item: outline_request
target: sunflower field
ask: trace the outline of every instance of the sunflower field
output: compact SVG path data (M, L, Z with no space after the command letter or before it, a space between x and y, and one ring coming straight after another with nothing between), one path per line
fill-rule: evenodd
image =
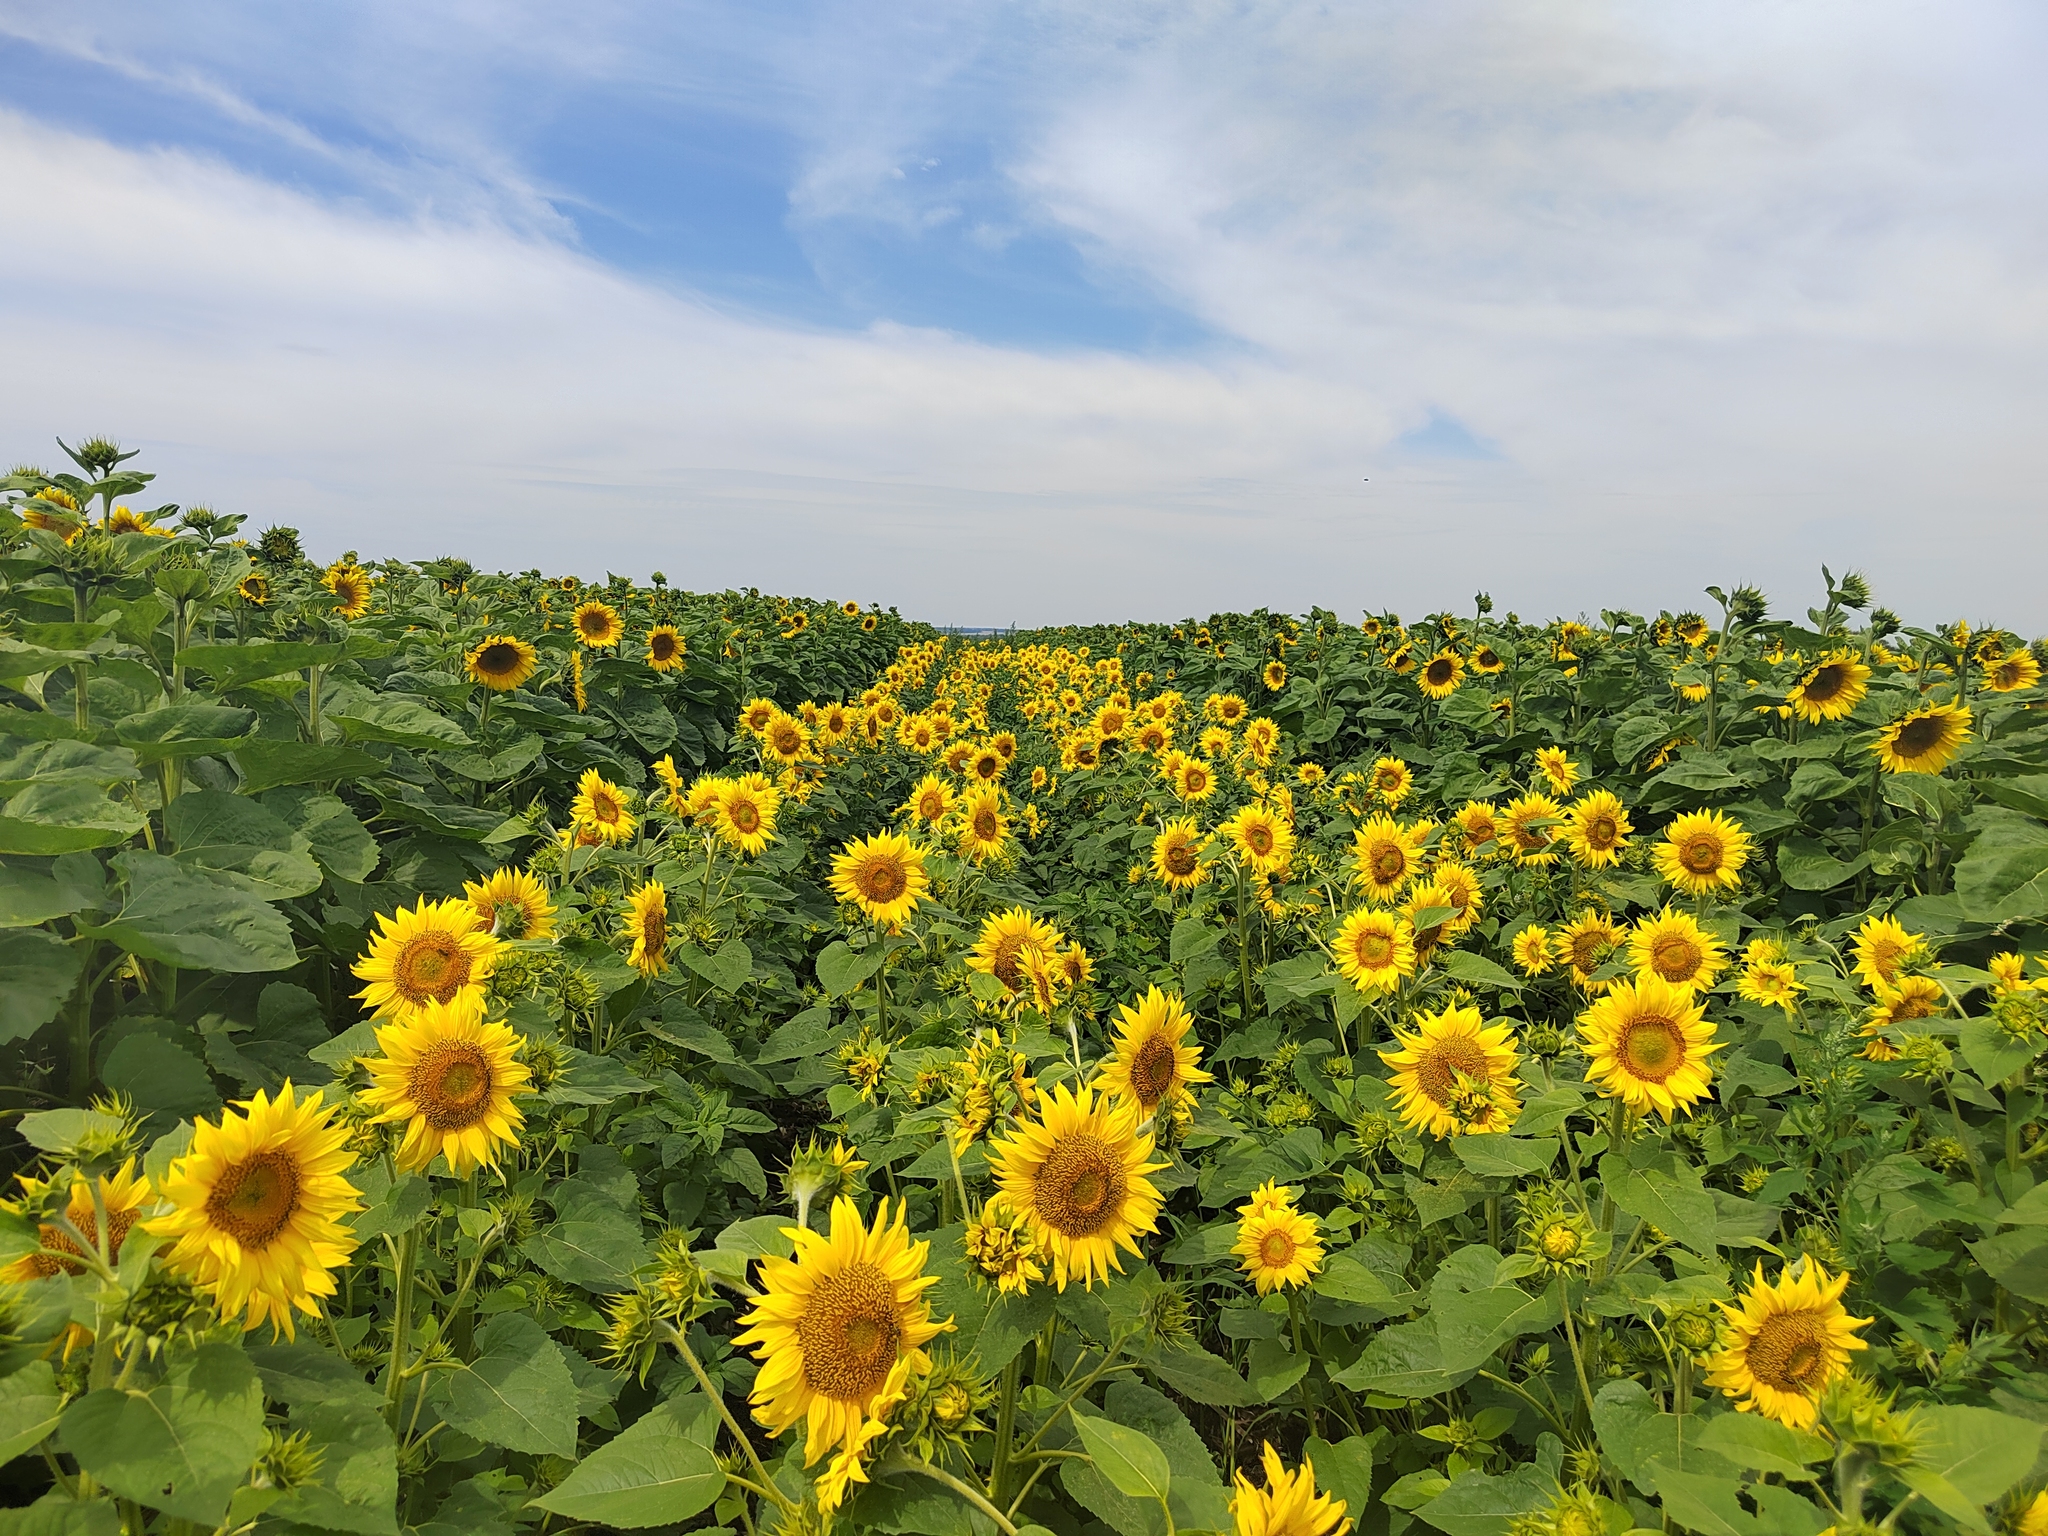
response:
M0 481L0 1098L9 1176L0 1229L0 1536L444 1536L625 1530L1005 1536L1566 1536L2048 1532L2048 935L2048 713L2040 647L1995 627L1906 625L1851 573L1792 618L1750 588L1706 589L1706 611L1535 623L1496 613L1244 615L966 639L863 605L475 570L467 561L310 563L294 530L144 500L152 478L96 439Z

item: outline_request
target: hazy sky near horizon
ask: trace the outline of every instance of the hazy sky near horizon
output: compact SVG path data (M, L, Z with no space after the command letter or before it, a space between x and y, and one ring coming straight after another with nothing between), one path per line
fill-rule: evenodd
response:
M916 616L967 625L1174 617L1225 608L1464 609L1479 588L1527 616L1701 605L1704 584L1756 581L1788 612L1818 600L1818 564L1866 569L1882 601L1908 615L2048 629L2048 30L2034 3L1358 0L664 3L1 3L0 177L11 229L0 249L0 456L50 463L54 436L105 432L143 450L162 496L300 526L313 553L470 560L893 603Z

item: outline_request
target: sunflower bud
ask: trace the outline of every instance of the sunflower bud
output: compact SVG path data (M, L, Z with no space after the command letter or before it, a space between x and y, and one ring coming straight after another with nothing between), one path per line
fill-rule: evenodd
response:
M1845 1370L1824 1387L1817 1405L1821 1418L1844 1447L1856 1447L1886 1466L1904 1466L1913 1459L1926 1433L1914 1411L1894 1411L1895 1392L1883 1392L1868 1378Z
M1842 576L1836 586L1836 596L1844 607L1860 610L1869 606L1872 595L1867 579L1861 572L1850 570Z
M1675 1313L1669 1321L1669 1331L1673 1341L1690 1354L1697 1356L1702 1355L1714 1347L1719 1337L1719 1319L1709 1308L1691 1308Z
M1954 1067L1953 1053L1945 1043L1932 1036L1908 1036L1898 1041L1896 1047L1905 1075L1918 1081L1937 1082L1946 1078Z
M1767 613L1767 598L1758 588L1745 584L1736 589L1729 599L1729 612L1736 622L1746 625L1753 625L1762 621Z
M323 1450L313 1444L310 1432L304 1431L285 1433L273 1427L265 1430L265 1443L257 1458L251 1477L252 1485L260 1489L273 1489L288 1493L316 1482L324 1460Z
M605 1357L617 1369L630 1372L643 1384L658 1352L661 1342L659 1318L661 1300L649 1286L641 1285L612 1299L607 1306L607 1323L604 1348Z
M276 566L296 565L305 559L298 529L276 524L262 532L258 544L258 557L266 564Z

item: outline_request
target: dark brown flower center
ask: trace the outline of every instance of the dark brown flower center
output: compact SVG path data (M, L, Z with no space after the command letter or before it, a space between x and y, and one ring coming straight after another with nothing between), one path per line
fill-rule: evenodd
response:
M1792 1393L1806 1393L1823 1383L1828 1363L1827 1330L1821 1315L1809 1309L1770 1315L1763 1320L1744 1354L1745 1365L1758 1381L1777 1390Z
M227 1167L205 1205L209 1222L246 1248L263 1249L285 1228L297 1208L300 1184L299 1163L284 1151L267 1151Z
M480 1046L468 1041L437 1041L413 1067L409 1080L409 1092L421 1116L437 1131L465 1129L483 1117L488 1108L493 1081L490 1062Z
M1103 1140L1084 1131L1063 1136L1049 1152L1037 1176L1037 1209L1042 1219L1069 1238L1093 1235L1120 1213L1129 1182L1123 1162Z
M472 968L471 958L457 936L445 930L431 930L415 936L405 944L393 964L393 985L406 1002L417 1004L430 999L447 1002L469 981Z
M815 1393L841 1401L863 1401L881 1385L898 1358L902 1327L891 1283L873 1264L857 1263L817 1281L795 1332L802 1351L805 1383Z
M1149 1110L1165 1097L1175 1080L1178 1063L1175 1047L1163 1033L1156 1032L1148 1036L1135 1055L1128 1073L1132 1090L1143 1106Z

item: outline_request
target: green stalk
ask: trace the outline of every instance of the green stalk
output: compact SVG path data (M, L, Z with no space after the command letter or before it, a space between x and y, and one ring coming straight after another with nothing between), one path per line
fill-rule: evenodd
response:
M417 1231L415 1227L407 1230L399 1241L395 1271L393 1330L386 1395L386 1416L394 1435L398 1432L401 1401L405 1376L405 1348L410 1330L414 1266L416 1261Z
M74 683L74 721L81 732L90 731L90 706L87 688L88 680L88 663L76 662L72 668ZM88 590L85 584L74 582L74 620L81 625L88 622Z
M661 1324L662 1332L676 1349L707 1398L713 1403L726 1427L744 1451L763 1488L786 1517L796 1514L798 1506L783 1493L761 1461L749 1437L736 1421L725 1403L723 1395L712 1382L680 1331L671 1325Z
M1248 888L1243 865L1238 863L1235 877L1239 959L1239 973L1242 1001L1241 1024L1249 1026L1253 1012L1249 941Z
M992 1496L999 1503L1003 1498L1011 1459L1016 1399L1018 1395L1022 1356L1021 1349L1004 1368L1001 1382L995 1445L989 1481Z
M1566 1275L1561 1270L1558 1276L1559 1295L1568 1342L1581 1395L1580 1411L1589 1417L1593 1396L1586 1372L1573 1314Z

